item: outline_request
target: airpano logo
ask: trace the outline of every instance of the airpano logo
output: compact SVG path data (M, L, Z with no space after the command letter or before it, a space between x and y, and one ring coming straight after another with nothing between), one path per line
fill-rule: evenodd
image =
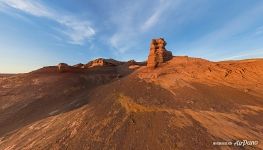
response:
M214 141L213 144L215 146L236 146L240 147L249 146L255 146L259 144L259 141L255 140L236 140L234 141Z
M253 146L258 145L259 142L255 140L256 141L244 140L238 140L233 143L235 147L236 146L244 146L242 147L247 146Z

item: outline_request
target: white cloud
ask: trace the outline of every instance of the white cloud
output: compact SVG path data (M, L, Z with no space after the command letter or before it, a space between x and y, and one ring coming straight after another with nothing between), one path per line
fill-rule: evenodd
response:
M156 23L159 19L161 15L162 11L162 9L160 9L158 10L145 21L141 28L142 31L146 31L147 30L156 24Z
M145 0L141 0L141 1L134 3L130 6L130 2L126 2L124 6L118 9L111 14L110 19L113 23L117 29L109 39L109 44L120 54L125 53L130 50L136 51L134 50L139 48L137 46L141 38L145 36L147 31L151 30L152 28L156 26L158 22L163 22L165 17L165 12L170 11L172 7L174 8L178 6L180 0L153 0L149 5L149 2Z
M173 3L173 5L178 4L179 4L180 1L179 0L175 1L167 0L159 0L159 3L154 10L154 12L150 17L146 19L146 21L142 24L141 29L143 32L146 31L155 25L162 16L165 11L169 9L167 8L172 5L170 4Z
M118 53L122 54L129 50L132 46L133 47L135 35L133 32L128 31L126 32L118 32L112 36L109 40L110 43L112 47L116 49L118 52Z
M73 17L69 17L67 16L63 18L57 18L57 21L61 24L66 26L67 28L68 26L67 30L63 31L69 38L70 36L71 42L71 43L78 44L84 44L82 43L86 40L84 39L91 39L95 34L95 30L90 26L88 22L84 21L80 21Z
M91 38L95 35L95 30L91 27L89 22L81 20L76 17L72 15L70 16L54 10L48 7L42 3L36 0L7 0L3 1L0 1L0 5L2 6L0 9L5 9L9 12L10 8L15 9L34 16L47 18L56 22L65 27L65 30L64 30L60 32L64 34L71 40L68 42L75 44L82 44L87 40Z
M36 1L22 0L7 0L0 2L3 3L10 7L20 10L33 15L41 17L52 17L52 15L47 8Z

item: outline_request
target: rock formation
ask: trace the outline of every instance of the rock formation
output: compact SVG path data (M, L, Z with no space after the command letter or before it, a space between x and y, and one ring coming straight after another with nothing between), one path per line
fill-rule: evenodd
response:
M172 59L172 53L171 51L167 51L165 48L166 44L165 40L162 38L158 38L160 39L153 39L150 46L150 51L147 62L147 67L154 68L156 68L159 64L164 63L164 62L169 60Z
M65 63L59 63L57 66L57 68L58 72L63 73L68 72L73 73L78 72L82 72L84 68L81 64L76 64L78 65L71 66Z
M117 66L121 64L122 64L122 63L113 59L107 59L99 58L94 60L93 60L89 62L85 65L85 68L88 68L102 66Z
M68 64L64 63L59 63L57 67L58 67L58 71L61 72L65 72L69 70L70 66Z
M125 63L129 66L136 65L142 66L146 65L146 61L142 62L138 62L134 60L130 60Z
M84 64L80 63L73 66L74 67L83 69L81 68L84 68Z

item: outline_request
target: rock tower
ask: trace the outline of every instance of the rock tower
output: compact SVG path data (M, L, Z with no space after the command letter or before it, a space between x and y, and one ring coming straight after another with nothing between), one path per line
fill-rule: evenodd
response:
M160 39L152 39L150 46L150 51L147 62L147 67L154 68L156 68L159 64L164 63L164 62L169 60L172 59L173 55L172 57L172 52L165 49L166 43L164 39L162 38L158 38Z

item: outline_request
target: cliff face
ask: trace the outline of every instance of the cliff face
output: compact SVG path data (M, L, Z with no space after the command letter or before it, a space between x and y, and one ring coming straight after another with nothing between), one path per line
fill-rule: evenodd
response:
M150 51L147 62L147 67L154 68L155 68L160 64L171 59L172 59L173 55L172 57L172 52L166 50L165 45L166 47L166 43L164 39L162 38L158 38L160 39L153 39L150 46Z

